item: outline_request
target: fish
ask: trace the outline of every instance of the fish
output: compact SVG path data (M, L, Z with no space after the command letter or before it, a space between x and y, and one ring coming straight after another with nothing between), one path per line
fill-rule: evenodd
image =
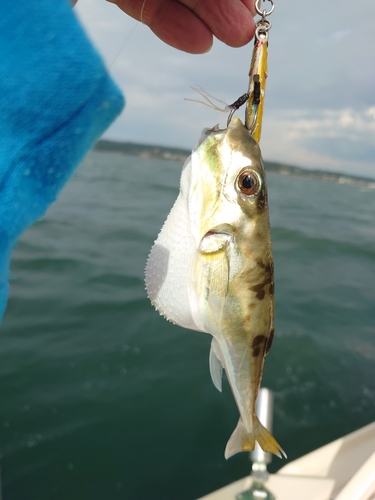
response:
M261 423L255 413L256 400L262 376L264 359L271 347L274 333L274 269L271 244L268 199L265 173L259 145L239 118L233 118L224 130L217 126L203 131L197 147L182 168L179 194L151 250L146 264L145 281L147 294L157 311L168 320L184 328L212 334L209 363L212 380L218 390L222 391L222 373L224 369L240 414L238 423L226 446L224 457L228 458L241 451L252 451L256 441L264 451L287 456L274 437Z

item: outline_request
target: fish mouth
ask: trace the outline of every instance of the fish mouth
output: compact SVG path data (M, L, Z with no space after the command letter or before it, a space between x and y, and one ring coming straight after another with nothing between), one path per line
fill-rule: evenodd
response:
M206 254L210 254L220 252L225 250L230 243L232 239L233 235L232 231L231 231L226 228L225 229L219 228L221 229L212 229L206 232L206 233L201 240L198 249L201 253Z

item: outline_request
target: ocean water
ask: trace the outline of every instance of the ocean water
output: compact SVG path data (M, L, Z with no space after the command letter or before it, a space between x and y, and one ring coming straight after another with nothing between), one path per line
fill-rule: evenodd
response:
M237 422L238 412L226 381L221 395L213 386L208 370L209 335L181 329L163 320L149 304L144 290L143 271L149 250L176 196L181 166L177 163L94 151L90 154L47 215L22 236L13 255L11 293L0 336L0 443L2 483L4 500L123 500L193 500L249 473L250 464L246 453L224 460L224 447ZM270 174L268 178L276 278L276 336L265 366L263 385L275 391L274 434L292 459L375 420L375 189ZM270 469L274 471L287 462L275 458Z

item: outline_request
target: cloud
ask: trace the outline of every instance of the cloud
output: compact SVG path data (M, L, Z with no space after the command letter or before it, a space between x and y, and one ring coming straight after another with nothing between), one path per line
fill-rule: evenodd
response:
M313 109L303 110L299 109L286 111L279 111L267 113L262 141L264 156L272 160L286 162L315 169L339 171L358 175L375 177L375 106L361 112L350 108L338 110L331 110L317 111Z
M304 138L298 143L308 149L314 149L318 151L322 154L326 154L333 158L346 161L364 162L374 165L375 163L375 145L362 140L355 140L345 137L336 137L332 138L326 137L318 137L314 138Z
M299 129L297 135L297 143L309 149L313 149L334 158L348 162L364 162L375 166L375 108L372 107L362 112L348 108L341 110L325 110L324 112L314 113L314 118L308 119L299 124Z

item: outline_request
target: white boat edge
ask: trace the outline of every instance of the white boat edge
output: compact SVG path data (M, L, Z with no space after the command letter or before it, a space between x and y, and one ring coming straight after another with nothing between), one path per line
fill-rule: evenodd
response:
M375 500L375 421L353 432L307 454L289 463L283 467L275 474L270 474L265 486L278 500ZM252 480L250 475L203 497L197 500L234 500L238 494L247 490L251 486Z

